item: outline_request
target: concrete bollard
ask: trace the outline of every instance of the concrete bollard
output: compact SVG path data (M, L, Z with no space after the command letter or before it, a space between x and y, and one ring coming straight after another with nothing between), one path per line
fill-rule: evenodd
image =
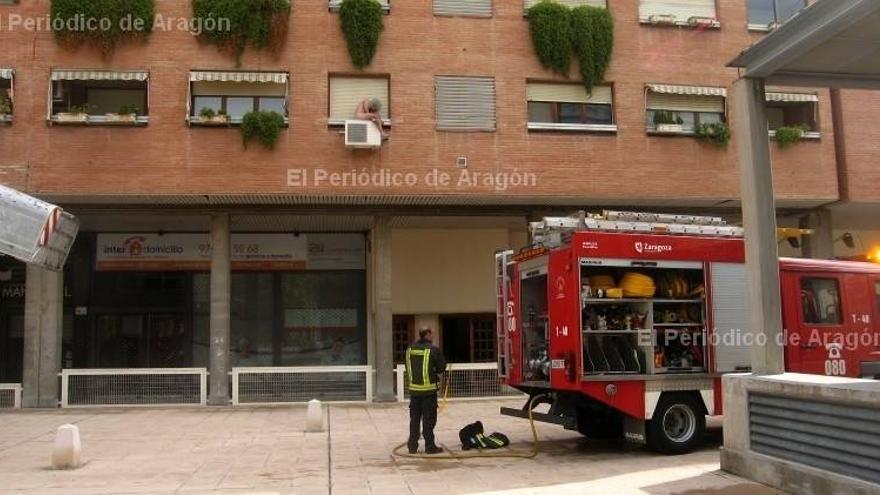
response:
M52 456L52 466L56 469L75 469L81 466L81 452L82 450L79 430L77 426L70 424L66 424L59 427L56 434Z
M324 431L324 421L322 404L320 400L314 399L310 401L309 400L306 417L306 432L320 432Z

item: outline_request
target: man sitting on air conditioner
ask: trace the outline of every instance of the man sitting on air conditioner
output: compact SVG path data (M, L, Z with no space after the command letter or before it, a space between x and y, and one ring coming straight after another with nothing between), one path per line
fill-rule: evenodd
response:
M382 117L380 113L382 105L378 99L374 98L366 99L365 97L359 104L356 110L356 118L359 119L372 121L378 128L384 140L389 138L390 134L385 131Z

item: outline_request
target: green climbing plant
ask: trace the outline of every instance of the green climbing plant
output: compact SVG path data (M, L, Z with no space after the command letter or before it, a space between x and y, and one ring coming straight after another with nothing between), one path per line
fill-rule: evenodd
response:
M287 38L291 5L290 0L192 0L193 19L199 21L204 28L199 38L215 45L222 51L233 54L238 61L248 45L256 49L267 49L276 53L281 50Z
M271 111L254 111L244 114L240 130L245 148L251 140L256 139L268 149L273 149L275 146L285 125L283 116L277 112Z
M543 0L528 9L529 29L534 49L542 66L550 69L568 78L571 63L573 35L572 31L571 9L566 6L550 0Z
M121 41L146 40L153 30L155 15L155 0L51 0L50 11L53 32L57 41L65 46L76 47L87 44L97 47L106 54L111 53Z
M578 60L580 73L584 86L589 93L593 87L603 81L605 73L610 63L614 40L614 31L613 20L608 9L590 6L579 6L571 10L572 48Z
M720 123L700 123L695 129L695 133L696 137L702 140L713 142L720 147L725 147L729 144L731 137L731 133L729 127L726 123L718 122Z
M781 127L776 130L775 139L779 147L784 149L803 140L804 134L808 129L808 127L804 125L797 125L795 126L787 126Z
M383 13L381 4L375 0L343 0L339 9L340 25L344 35L350 57L354 66L361 70L370 64L376 52L381 33L384 29Z

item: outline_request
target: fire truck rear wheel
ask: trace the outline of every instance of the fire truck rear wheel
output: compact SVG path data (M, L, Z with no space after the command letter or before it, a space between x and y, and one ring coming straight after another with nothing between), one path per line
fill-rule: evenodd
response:
M668 455L680 455L693 451L701 442L704 436L706 426L705 413L702 405L694 396L687 394L672 394L663 396L659 402L651 420L647 422L646 428L648 445L655 451Z

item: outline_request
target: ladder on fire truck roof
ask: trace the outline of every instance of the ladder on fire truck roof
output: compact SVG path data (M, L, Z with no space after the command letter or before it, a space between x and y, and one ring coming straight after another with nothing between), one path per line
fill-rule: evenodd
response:
M743 227L729 225L722 217L634 212L605 210L599 214L586 214L583 210L569 217L546 217L540 221L529 223L533 246L558 247L565 243L574 231L600 231L687 235L695 235L713 237L743 238Z

